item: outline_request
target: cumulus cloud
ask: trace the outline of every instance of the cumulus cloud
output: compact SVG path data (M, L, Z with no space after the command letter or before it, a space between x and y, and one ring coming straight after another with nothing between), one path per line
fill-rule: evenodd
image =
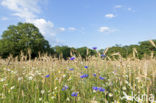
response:
M63 27L58 28L59 31L63 31L67 30Z
M63 28L65 27L61 27L57 29L57 32L69 31L73 31L77 30L77 29L73 27Z
M54 24L50 21L46 21L45 19L41 18L39 19L27 19L26 22L28 22L32 23L39 28L40 32L44 35L53 35L51 36L55 35L54 31L53 27L54 29Z
M108 18L114 18L116 16L113 14L106 14L105 17Z
M19 16L21 18L25 18L25 19L37 17L35 15L35 13L39 13L39 7L37 5L39 0L2 0L1 5L6 7L11 10L14 11L13 15Z
M75 31L77 29L73 27L69 27L68 30L73 31Z
M103 26L99 28L99 32L107 32L111 29L109 27Z
M99 27L99 30L97 31L102 32L108 32L111 33L109 32L119 31L117 29L113 29L109 27L105 26Z
M43 19L45 18L40 18L36 15L40 13L40 9L38 5L39 1L40 0L2 0L1 5L5 7L6 7L12 11L13 11L13 15L18 17L24 20L25 22L32 23L39 28L39 29L42 34L47 36L48 35L55 35L53 28L54 30L54 24L50 21Z

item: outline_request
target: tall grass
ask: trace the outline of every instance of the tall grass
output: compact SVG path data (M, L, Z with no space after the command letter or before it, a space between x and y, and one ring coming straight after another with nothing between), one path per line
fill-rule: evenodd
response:
M149 60L143 59L145 60L131 59L131 58L113 61L109 60L103 60L99 57L89 57L87 61L82 61L80 57L79 57L74 60L68 60L66 61L62 59L58 60L57 58L53 58L46 56L33 60L26 61L23 59L19 61L13 58L5 60L0 59L0 103L139 103L145 103L154 102L154 98L156 101L156 60L153 58ZM85 78L80 78L83 74L87 74L89 76ZM72 96L73 91L79 95ZM94 90L93 91L93 87L98 87L98 90ZM106 90L103 91L99 90L100 87ZM98 77L104 77L103 81ZM88 65L88 68L83 67ZM65 90L64 87L68 87Z

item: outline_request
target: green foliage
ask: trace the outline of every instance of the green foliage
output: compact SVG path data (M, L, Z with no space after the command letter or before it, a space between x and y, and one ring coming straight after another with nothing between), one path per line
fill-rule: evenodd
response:
M38 56L38 52L43 53L47 53L51 55L56 55L56 57L60 58L64 58L66 61L69 57L74 56L81 56L83 60L84 59L85 59L89 56L96 56L97 54L96 50L93 50L86 47L76 48L78 49L71 47L73 48L66 46L58 46L52 47L50 48L49 42L46 40L44 38L40 32L39 33L39 29L32 24L28 23L18 23L18 25L10 25L7 30L3 32L2 37L2 39L0 39L0 55L2 58L6 58L10 55L8 54L12 54L14 57L19 55L21 51L25 54L23 55L28 55L28 49L31 49L31 57L33 58ZM154 46L153 47L149 41L143 41L136 45L125 46L117 45L117 44L109 49L106 54L108 56L112 58L112 54L115 53L120 53L120 54L123 58L132 57L134 52L133 49L135 48L137 52L136 54L135 54L137 58L141 59L146 56L147 57L149 57L153 51L155 57L156 55L156 49ZM98 51L102 55L105 49L102 49ZM156 40L154 40L153 41L156 45ZM115 56L115 58L118 58L118 56Z
M71 48L67 46L61 46L63 47L59 46L55 46L54 49L57 56L57 57L61 57L62 56L65 60L72 55L70 55L70 54L73 49L74 51L74 48Z
M155 55L156 53L156 48L154 46L153 47L149 41L142 41L144 42L139 42L140 46L140 47L142 54L144 53L148 55L152 54L151 53L151 51L155 51ZM153 41L156 45L156 40L154 40Z
M28 49L32 49L31 50L32 57L36 57L39 51L42 53L49 51L50 46L47 40L45 40L41 33L39 31L37 27L36 28L33 24L27 23L18 23L18 25L13 25L9 26L7 30L3 32L2 37L2 39L0 41L0 56L2 56L4 58L8 57L11 53L14 57L19 55L21 51L25 53L23 54L27 54Z
M82 47L77 49L77 53L83 58L81 59L86 59L86 57L96 55L96 51L88 48L86 47ZM87 52L88 52L88 53L87 54Z
M156 48L153 46L152 45L149 41L142 41L141 43L140 41L138 45L123 46L121 46L117 45L110 48L109 49L107 53L108 56L110 56L114 53L120 52L118 53L120 53L122 57L127 58L128 57L132 57L133 53L133 49L134 47L137 51L136 56L138 59L143 59L141 58L145 57L145 55L149 57L150 56L152 51L154 52L154 56L156 56ZM152 40L155 44L156 44L156 40ZM100 52L102 52L105 50L101 49Z

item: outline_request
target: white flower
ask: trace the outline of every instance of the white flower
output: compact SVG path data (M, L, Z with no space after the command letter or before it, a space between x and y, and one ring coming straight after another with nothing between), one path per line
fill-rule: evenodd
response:
M10 73L17 74L17 71L10 71L12 72Z
M28 79L31 80L34 78L31 76L29 76Z
M94 90L93 90L94 93L98 91Z
M127 85L129 83L126 79L125 82Z
M45 92L45 90L41 90L41 94L44 94Z
M109 97L112 97L114 95L111 93L109 93Z
M39 98L39 101L42 101L42 98Z
M69 97L65 100L70 101Z
M126 89L125 85L124 87L122 87L123 90L127 90Z
M13 86L10 88L11 90L15 88L15 86Z
M64 74L63 77L64 78L67 76Z
M56 97L54 96L50 97L53 99Z
M52 91L50 90L47 92L50 93Z
M19 81L23 79L22 77L19 77L18 80Z
M0 81L2 82L6 80L6 78L2 78Z

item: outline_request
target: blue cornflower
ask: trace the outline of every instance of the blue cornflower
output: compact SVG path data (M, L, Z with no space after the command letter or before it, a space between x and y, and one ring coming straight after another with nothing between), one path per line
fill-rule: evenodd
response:
M71 57L70 60L74 60L75 58L76 57Z
M104 88L100 87L92 87L92 89L97 91L104 92L106 90Z
M45 77L47 78L51 75L47 75Z
M84 66L84 68L88 68L88 66Z
M81 77L80 75L80 78L84 78L83 74Z
M68 69L71 71L75 69L73 68Z
M93 50L96 50L97 48L98 47L93 47Z
M104 80L104 77L101 77L100 75L99 79Z
M79 77L83 78L87 78L88 76L88 74L84 74Z
M100 87L98 88L100 92L104 92L106 90L104 88Z
M93 76L96 77L96 73L94 73Z
M71 95L71 96L76 97L78 96L78 92L73 92Z
M69 89L67 88L69 87L65 85L62 89L62 91Z
M101 54L101 58L104 59L106 58L106 55L105 54Z
M97 91L98 89L98 87L92 87L92 89Z
M106 57L106 55L105 54L101 54L101 57Z

